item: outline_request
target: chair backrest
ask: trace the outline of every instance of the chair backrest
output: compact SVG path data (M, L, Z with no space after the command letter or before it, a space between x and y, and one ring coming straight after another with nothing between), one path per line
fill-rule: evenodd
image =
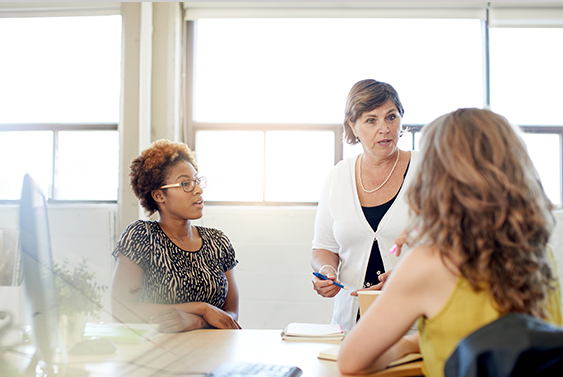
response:
M444 370L445 377L486 377L490 376L501 377L536 376L563 376L563 329L549 324L534 317L519 313L510 313L501 317L495 321L477 330L462 340L446 362Z

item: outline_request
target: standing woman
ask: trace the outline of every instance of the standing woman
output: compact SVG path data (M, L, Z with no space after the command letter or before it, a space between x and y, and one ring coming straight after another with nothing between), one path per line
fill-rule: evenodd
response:
M162 139L153 143L131 162L130 183L135 194L148 215L159 212L159 221L137 220L129 225L122 234L113 252L116 262L112 283L112 315L121 322L151 322L160 324L159 329L163 332L176 332L202 328L240 329L238 322L238 289L233 270L237 263L234 250L227 236L221 230L193 225L190 221L202 218L204 205L202 194L206 181L204 177L199 177L193 153L184 143L177 143Z
M364 152L358 156L341 161L331 170L322 189L316 216L311 263L313 269L329 277L330 281L313 278L313 285L318 294L324 297L336 297L332 323L339 323L346 331L354 327L358 317L358 303L356 290L365 288L380 289L385 278L399 258L390 252L395 240L406 226L408 209L404 192L413 179L419 162L416 151L399 151L398 142L403 131L402 127L403 107L394 88L386 83L368 79L356 83L349 93L345 110L344 133L347 142L352 145L360 143ZM340 288L333 284L333 280L339 280L353 292L340 292Z

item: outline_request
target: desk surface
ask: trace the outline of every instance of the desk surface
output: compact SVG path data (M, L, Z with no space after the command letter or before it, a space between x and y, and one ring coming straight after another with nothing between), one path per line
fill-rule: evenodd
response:
M88 377L108 376L133 377L183 375L195 375L208 373L221 364L228 361L269 363L291 365L297 366L302 369L304 377L312 376L335 377L341 376L335 362L316 358L321 351L332 347L339 342L293 342L282 341L280 334L281 330L197 330L189 332L174 334L166 334L156 338L152 343L148 341L138 344L118 343L118 350L114 355L96 356L70 356L67 366L86 371ZM393 374L394 377L414 375L409 367L405 374ZM389 373L378 373L371 376L389 376Z

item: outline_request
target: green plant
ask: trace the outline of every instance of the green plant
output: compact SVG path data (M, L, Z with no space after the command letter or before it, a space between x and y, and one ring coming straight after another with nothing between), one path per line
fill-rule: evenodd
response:
M66 257L61 265L54 263L55 282L58 296L59 315L65 314L69 317L77 313L83 312L98 319L100 310L102 309L101 300L103 296L103 292L107 289L107 285L99 285L94 281L95 273L88 270L87 258L83 258L81 263L76 266L71 271L69 267L69 261Z

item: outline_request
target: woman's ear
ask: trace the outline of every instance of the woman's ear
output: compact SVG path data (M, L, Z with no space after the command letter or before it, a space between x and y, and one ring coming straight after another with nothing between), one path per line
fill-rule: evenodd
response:
M355 125L356 124L350 121L352 120L348 119L347 121L355 137L359 137L358 136L356 132Z
M151 191L151 195L154 201L158 203L162 203L165 201L165 197L163 192L159 189Z

